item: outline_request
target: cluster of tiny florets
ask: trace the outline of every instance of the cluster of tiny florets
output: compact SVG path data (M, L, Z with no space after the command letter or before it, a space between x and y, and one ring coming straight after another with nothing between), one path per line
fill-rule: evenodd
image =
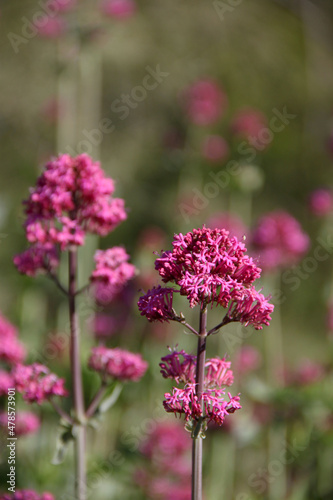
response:
M33 363L35 364L24 366L26 365L17 365L13 371L13 376L16 390L22 394L24 400L31 403L35 402L40 404L48 400L54 396L67 396L68 394L64 386L65 381L53 373L51 373L47 367L38 363Z
M141 296L138 302L138 307L140 311L142 316L146 316L149 322L158 320L159 321L168 321L174 317L174 314L172 306L173 302L173 293L176 291L172 288L164 288L159 285L158 287L154 287L145 294L146 295Z
M11 364L21 363L25 357L26 353L24 348L22 344L18 341L16 328L5 318L0 314L0 360L4 361Z
M146 371L148 367L148 363L144 361L140 354L136 354L119 348L110 349L103 346L100 346L92 348L91 355L88 362L88 366L93 370L98 372L104 377L111 377L123 381L139 381Z
M100 283L107 288L109 300L111 300L126 284L131 279L136 275L136 267L128 262L129 256L126 252L123 247L114 247L104 251L100 250L97 250L94 257L96 263L96 267L91 276L91 281L98 284Z

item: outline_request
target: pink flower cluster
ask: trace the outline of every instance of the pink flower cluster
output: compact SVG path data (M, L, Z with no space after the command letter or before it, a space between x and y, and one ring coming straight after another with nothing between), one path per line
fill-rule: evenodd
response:
M129 18L133 16L136 11L136 3L132 0L104 0L101 6L101 10L103 14L112 18L120 20L124 20Z
M88 362L88 366L93 370L98 372L103 377L109 376L122 381L139 381L145 373L148 367L148 363L144 361L140 354L136 354L119 348L110 349L102 346L92 348L91 355Z
M114 229L119 223L126 219L123 199L112 198L114 187L112 179L106 178L98 162L94 162L88 155L84 154L74 157L64 154L48 162L35 187L31 189L29 198L25 201L27 218L25 223L26 235L29 242L33 244L59 244L62 251L73 245L83 245L86 232L93 233L104 236Z
M32 490L16 490L14 494L6 493L0 493L0 500L55 500L54 496L51 493L47 492L40 494Z
M6 319L0 314L0 359L10 364L21 363L25 357L26 353L24 348L21 344L17 339L17 331L15 327Z
M244 109L238 112L232 120L231 129L234 134L238 136L242 136L246 138L250 143L252 143L251 139L257 138L260 132L267 127L267 120L265 116L259 111L254 109Z
M196 362L196 356L188 354L183 350L179 351L173 351L168 355L161 359L162 363L160 363L161 373L164 378L170 378L175 380L177 384L182 383L186 384L188 383L195 384ZM205 387L212 388L219 388L222 386L230 386L233 382L233 374L231 369L231 362L218 358L211 358L206 361L205 366L206 370L205 379Z
M262 325L268 325L271 318L270 314L274 308L264 296L255 290L253 283L261 275L261 269L257 267L252 258L245 254L246 250L245 245L234 237L230 238L228 232L223 229L209 229L204 227L200 229L195 229L185 235L179 234L174 236L173 250L165 252L155 261L155 268L159 273L165 283L173 282L180 287L180 294L188 297L191 308L200 303L211 304L215 303L228 309L227 315L230 321L239 321L244 324L251 324L257 329L262 329ZM166 292L161 287L149 292L139 300L138 305L142 315L146 315L150 321L157 320L166 321L176 316L172 313L172 295L169 287Z
M0 370L0 396L4 396L8 394L8 389L14 387L14 383L13 378L10 373L7 372L3 370Z
M175 316L172 306L173 298L173 292L176 291L172 288L163 288L159 285L158 287L153 287L153 289L149 290L145 295L141 296L138 302L138 307L140 311L142 316L146 316L149 321L169 321L169 319L173 319Z
M147 461L147 466L136 470L134 480L145 491L145 498L152 500L158 498L161 500L191 500L191 489L190 485L191 469L190 458L191 440L189 436L177 422L175 423L164 423L158 424L141 446L140 451Z
M221 386L231 386L234 380L231 368L231 363L219 358L211 358L206 361L205 367L204 391L199 400L195 390L196 356L190 355L183 350L178 352L174 351L170 354L162 358L160 365L163 377L175 379L177 384L182 383L186 384L184 388L173 388L173 394L166 393L163 404L166 411L185 415L186 420L192 419L197 420L202 416L209 422L213 420L219 425L222 425L224 418L228 413L232 413L237 409L241 408L238 396L232 397L229 393L229 401L225 401L224 396L224 388ZM204 415L201 407L204 406Z
M93 283L102 283L107 290L109 301L123 288L130 279L134 278L136 271L136 267L128 262L129 256L122 247L114 247L104 251L100 250L96 251L94 259L96 263L96 267L90 278Z
M47 367L38 363L33 363L35 364L24 366L26 365L17 365L11 374L13 374L16 390L22 394L24 400L31 403L35 402L40 404L48 400L54 396L67 396L68 394L64 386L65 381L53 373L51 373Z
M39 429L40 425L40 420L38 416L31 412L16 412L15 419L15 436L19 436L34 433ZM8 417L7 413L0 413L0 425L3 429L7 429L8 425Z
M200 399L196 394L195 384L187 384L183 389L174 387L172 394L166 392L163 405L167 413L173 413L181 415L184 414L187 422L189 419L198 420L203 417L209 422L213 421L219 426L223 424L225 418L228 414L232 413L241 408L239 401L239 396L232 397L228 392L229 401L224 399L225 393L223 389L205 389ZM203 402L204 413L202 409Z
M196 82L186 89L183 96L185 103L185 107L190 120L197 125L205 126L213 124L218 121L218 120L224 112L227 105L227 98L224 92L215 81L208 79L204 79Z
M272 270L289 266L296 263L305 254L309 247L310 241L308 235L304 233L298 221L285 211L275 211L264 216L260 219L253 233L253 243L259 255L260 265L267 270Z
M59 266L59 256L56 247L50 243L42 244L36 243L38 244L33 245L23 252L14 257L13 261L19 272L28 276L33 277L39 272L52 272Z
M317 189L311 193L309 201L309 206L312 213L317 216L326 216L332 211L333 207L333 194L331 190L327 188L321 188Z

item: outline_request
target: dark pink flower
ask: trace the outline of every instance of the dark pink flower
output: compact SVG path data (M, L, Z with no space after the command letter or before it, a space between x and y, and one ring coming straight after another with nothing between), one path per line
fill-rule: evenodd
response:
M224 420L225 416L241 408L239 401L239 396L232 397L228 392L229 401L224 399L224 390L212 389L205 389L200 399L196 396L195 384L187 384L183 389L173 388L173 394L165 393L165 399L163 403L165 410L169 413L173 413L181 415L184 414L186 420L193 419L198 420L202 417L209 422L213 421L218 425L222 425ZM203 402L204 412L201 407L201 401Z
M260 265L267 270L272 270L287 267L298 262L301 257L305 254L309 247L310 241L308 235L304 233L298 221L285 211L275 211L264 216L260 219L253 233L252 239L254 246L258 252L258 257L260 261Z
M246 249L245 245L234 237L230 238L228 231L216 229L212 230L204 227L200 229L195 229L185 235L181 234L174 235L173 250L164 253L154 264L164 282L174 282L180 286L180 293L188 298L191 308L201 302L214 303L227 307L231 300L237 300L243 293L244 289L252 284L260 275L261 269L257 267L252 259L245 254Z
M109 298L114 296L121 291L130 279L134 278L136 271L136 267L128 262L129 256L122 247L114 247L104 251L97 250L94 257L96 263L96 267L92 274L90 279L94 283L102 282L108 289L108 294Z
M214 388L220 388L223 386L231 386L234 380L233 373L231 369L231 362L225 360L225 358L211 358L206 361L205 365L206 369L205 380L205 387Z
M332 211L333 207L333 194L331 190L326 188L321 188L323 189L318 189L312 192L309 199L309 207L312 213L317 216L323 216L327 215Z
M274 306L269 301L271 297L266 297L262 294L258 292L252 287L248 289L244 289L243 293L236 299L231 301L228 311L227 316L231 321L239 321L246 326L251 325L256 329L260 331L263 327L263 325L268 325L271 320L270 314L274 311Z
M67 27L65 20L60 17L53 17L49 16L44 18L43 22L41 22L37 25L38 31L39 36L46 38L53 39L61 37L66 31Z
M150 460L156 457L160 457L158 459L165 457L172 457L174 458L191 449L191 441L188 434L184 429L184 428L176 423L159 423L156 427L142 444L140 447L140 452Z
M15 327L6 319L0 314L0 359L10 364L21 363L25 357L26 352L23 346L17 339L17 331Z
M54 496L51 493L47 492L40 494L32 490L16 490L15 493L9 494L11 493L0 493L0 500L55 500Z
M324 377L325 373L325 369L321 364L310 359L304 359L293 373L289 375L291 382L297 385L303 386L318 382L320 380Z
M7 396L9 387L10 388L14 388L14 382L13 378L10 373L7 372L3 370L0 370L0 396Z
M126 219L123 200L111 198L115 188L112 179L106 178L98 162L94 162L88 155L83 154L73 158L67 154L63 154L46 164L43 172L37 181L36 187L31 189L29 199L25 201L27 218L25 224L27 238L30 243L51 244L59 244L62 251L73 245L83 245L86 233L93 233L105 236L121 222Z
M119 348L110 349L102 346L92 348L92 353L89 359L88 364L91 369L98 372L103 376L109 376L122 381L139 381L145 373L148 367L148 363L144 361L140 354L136 354Z
M69 395L64 386L65 379L60 379L55 373L51 373L47 367L38 363L33 363L35 364L25 366L23 365L17 365L12 372L14 378L16 390L22 394L24 400L31 403L35 402L40 404L48 400L54 396L65 396Z
M136 3L132 0L104 0L101 5L101 9L102 13L109 17L121 20L131 18L135 13L137 8Z
M257 138L260 131L267 127L267 120L264 114L257 110L248 108L249 109L244 109L238 112L234 117L231 124L231 129L234 134L238 136L242 136L251 142L251 138Z
M225 161L229 154L229 148L228 144L224 138L220 136L215 135L211 135L206 138L202 146L202 153L204 158L209 161L214 162L221 162Z
M56 247L51 244L45 244L45 245L37 243L38 244L33 245L20 254L15 255L13 259L14 264L20 273L33 277L39 272L43 273L48 272L53 272L59 265L59 256Z
M172 288L164 288L159 285L158 287L153 287L153 289L149 290L145 295L141 296L138 302L138 307L140 311L142 316L146 316L149 322L156 321L168 321L174 318L175 314L172 307L173 299L173 292L176 291Z
M224 112L227 105L227 98L224 92L214 80L204 79L196 82L186 89L183 95L186 110L189 118L194 124L206 126L217 122Z
M19 436L33 433L37 431L41 425L40 420L38 416L31 412L16 412L15 417L15 437ZM0 416L0 426L7 430L8 422L8 417L7 413L2 413Z
M240 242L248 233L248 230L245 225L242 221L237 215L231 214L227 212L219 212L210 216L206 223L207 227L215 228L219 229L223 229L229 232L229 237L235 236Z

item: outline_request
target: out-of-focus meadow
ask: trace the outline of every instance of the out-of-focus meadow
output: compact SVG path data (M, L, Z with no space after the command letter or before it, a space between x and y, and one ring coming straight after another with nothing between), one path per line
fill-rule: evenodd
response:
M159 425L180 423L163 411L162 400L173 384L161 377L158 364L170 345L195 352L196 340L177 324L148 323L136 309L140 292L160 283L152 252L170 249L174 233L186 232L204 224L225 226L245 241L251 254L264 261L261 281L265 294L272 293L275 306L271 326L259 331L228 326L208 342L208 355L228 355L235 369L234 395L240 392L243 409L231 417L222 428L211 428L204 443L204 487L206 500L230 499L239 500L322 500L332 498L333 436L332 358L333 320L333 6L329 2L304 0L232 0L203 2L195 0L137 0L108 10L105 3L79 0L50 20L43 23L47 1L0 1L0 156L0 312L18 327L20 340L26 345L29 363L40 360L69 381L67 305L58 290L45 277L31 278L19 275L11 260L25 248L22 205L47 159L60 153L89 153L116 182L116 196L124 197L129 217L108 238L90 237L80 252L79 282L84 286L92 269L94 249L123 244L140 272L116 304L108 306L106 313L116 319L100 321L100 333L109 347L120 346L140 353L149 363L149 371L139 383L126 384L117 404L101 419L99 432L89 428L88 492L95 500L188 498L170 490L170 483L185 484L189 479L186 463L168 474L147 444L170 432L176 444L182 439L166 428L159 431ZM30 408L18 397L19 410L32 411L42 420L38 431L17 438L17 487L52 492L58 500L72 490L71 449L61 465L51 465L57 438L57 419L50 405ZM97 377L85 365L94 342L94 304L86 294L79 301L83 339L82 359L87 401L97 386ZM296 219L308 237L301 252L296 250L300 228L290 225L284 211ZM269 219L261 239L252 232L263 216L278 211L277 219ZM3 445L0 471L2 491L6 491L7 451ZM196 321L196 313L177 297L180 308L189 320ZM221 312L213 309L209 321L213 325L221 320ZM7 402L1 397L2 411ZM66 281L65 265L61 277Z

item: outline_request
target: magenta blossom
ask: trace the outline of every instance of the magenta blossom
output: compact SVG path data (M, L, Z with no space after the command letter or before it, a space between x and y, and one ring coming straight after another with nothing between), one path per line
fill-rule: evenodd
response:
M257 138L260 132L267 127L267 120L265 116L260 111L253 109L247 108L249 109L244 109L238 112L237 113L232 120L231 129L234 134L238 136L243 136L251 142L251 138Z
M31 412L16 412L15 419L15 436L19 436L34 433L39 429L40 425L40 420L38 416ZM0 427L7 429L8 423L8 417L7 413L2 413L0 416Z
M138 307L140 311L142 316L146 316L149 322L158 320L159 321L169 321L169 319L173 319L176 316L172 307L174 288L163 288L159 285L157 288L155 287L147 292L145 295L141 296L138 302Z
M224 399L225 392L221 389L206 389L202 394L200 400L196 393L195 384L187 384L183 389L177 388L173 388L173 394L166 393L163 404L167 413L184 414L186 421L191 419L198 420L202 418L207 420L208 423L213 421L218 425L222 425L225 417L236 410L241 408L239 401L239 396L232 397L228 392L229 401ZM204 410L203 411L201 403L203 403Z
M145 373L148 367L148 363L142 359L141 355L137 354L118 348L110 349L102 346L92 348L88 364L91 369L100 373L103 377L107 376L112 377L121 381L139 381Z
M8 363L12 364L21 363L24 359L26 355L26 352L23 346L17 339L17 331L15 327L6 319L0 314L0 359Z
M235 370L238 376L242 376L248 374L248 373L257 369L261 366L262 358L260 353L255 347L248 345L250 346L243 346L237 351L234 362Z
M67 26L65 20L60 17L52 17L50 16L41 23L36 26L37 27L39 36L44 38L55 39L60 37L66 32Z
M202 153L204 158L209 161L214 162L223 162L228 157L229 153L229 148L228 144L224 138L220 136L216 135L211 135L206 138L203 144L202 149Z
M99 163L93 161L88 155L83 154L73 158L67 154L63 154L47 163L35 187L31 189L29 199L25 201L27 218L25 223L26 235L29 243L59 244L62 251L73 245L83 245L86 233L93 233L104 236L114 229L119 223L126 219L123 200L112 198L114 187L112 179L105 177Z
M101 10L103 14L112 18L122 20L128 19L134 15L136 11L136 3L132 0L104 0L101 5Z
M134 278L136 271L136 267L128 262L129 256L122 247L114 247L104 251L97 250L94 257L96 263L96 267L90 278L93 283L101 283L108 288L108 296L109 300L122 290L130 279Z
M32 490L16 490L15 493L9 494L11 493L0 493L0 500L55 500L54 496L51 493L47 492L40 494Z
M14 388L14 382L13 378L11 374L3 370L0 370L0 396L7 396L9 387L10 388Z
M333 207L333 194L331 190L326 188L322 188L316 190L311 193L309 200L309 207L311 211L314 215L319 216L319 217L328 215L332 211Z
M110 337L116 333L119 326L119 321L109 314L103 313L97 313L89 320L91 330L93 331L95 338L101 340L106 339Z
M224 92L214 80L204 79L196 82L187 88L183 95L186 109L190 121L197 125L207 126L216 123L224 112L227 105L227 98Z
M59 265L59 256L56 247L51 244L38 244L33 245L23 252L15 256L13 260L14 264L20 273L33 277L39 272L53 272Z
M296 264L309 248L310 241L308 235L304 233L298 221L285 211L275 211L264 216L260 219L253 233L253 244L258 253L260 264L265 270L273 270L279 268L284 268Z
M40 404L48 400L54 396L67 396L68 393L64 387L64 379L60 379L57 375L51 373L47 367L37 363L25 366L23 365L17 365L12 372L14 378L16 390L22 394L24 400L31 403L35 402Z
M173 351L168 355L162 358L161 359L162 363L160 363L161 373L164 378L170 378L175 380L177 384L182 383L195 383L196 363L196 356L188 354L183 350L180 351ZM233 382L233 374L231 370L231 363L224 359L216 358L206 359L205 366L205 387L212 388L221 388L221 386L230 386Z

